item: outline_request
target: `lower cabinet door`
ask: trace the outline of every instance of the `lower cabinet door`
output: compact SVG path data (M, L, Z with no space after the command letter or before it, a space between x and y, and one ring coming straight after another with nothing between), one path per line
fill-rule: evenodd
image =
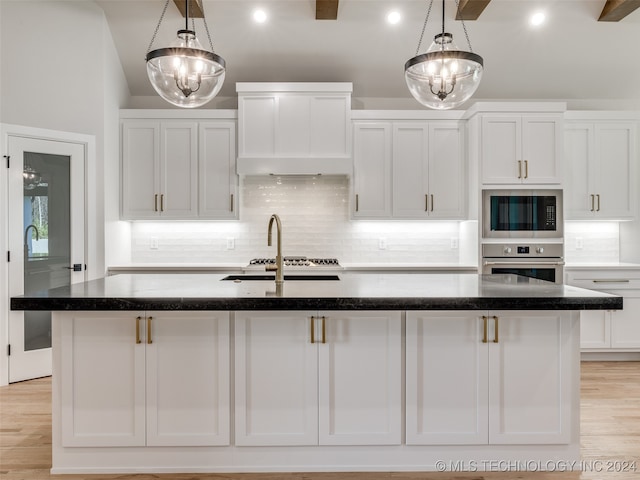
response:
M401 312L371 311L355 312L345 311L321 312L317 318L316 327L320 329L318 350L319 356L319 445L401 445L402 407L401 403L402 381L402 353Z
M115 446L128 447L145 445L145 345L142 341L144 317L144 312L54 312L54 322L59 322L61 341L60 347L62 367L60 372L62 445L66 447ZM136 331L140 332L141 343L136 343Z
M492 320L489 355L489 444L557 444L570 443L573 404L572 388L579 388L572 385L574 361L578 364L580 359L572 357L573 346L570 341L573 324L577 328L578 316L577 312L520 311L489 312Z
M623 310L618 310L611 313L611 347L615 349L627 349L637 351L640 347L640 292L636 290L624 292L624 306ZM613 292L621 295L623 292Z
M318 441L318 380L317 373L318 363L317 344L311 342L312 317L316 312L293 311L289 312L278 311L268 312L235 312L235 444L243 446L293 445L316 445Z
M595 310L585 310L580 312L580 346L584 349L607 349L611 347L611 326L610 322L611 314L609 311Z
M229 409L230 387L229 352L229 312L148 312L146 319L146 394L147 446L206 446L229 445L230 420Z
M431 312L407 311L406 316L406 443L410 445L425 445L486 444L488 440L487 405L488 350L487 343L483 343L483 324L482 311Z

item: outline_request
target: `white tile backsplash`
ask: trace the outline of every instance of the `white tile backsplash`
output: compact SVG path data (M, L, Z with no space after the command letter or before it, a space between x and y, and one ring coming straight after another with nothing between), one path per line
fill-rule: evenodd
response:
M349 194L349 178L342 176L281 176L246 176L241 179L241 216L239 221L200 221L134 222L131 229L132 243L131 262L135 264L162 263L247 263L253 257L275 257L275 237L273 247L267 247L267 229L270 215L275 212L281 217L283 228L283 251L285 255L305 255L309 257L336 257L343 263L459 263L459 248L452 248L452 238L459 239L460 223L453 221L367 221L350 219ZM235 249L227 250L227 238L234 238ZM157 239L158 249L152 249L152 237ZM385 250L379 248L381 237L387 245Z
M565 224L565 261L570 264L581 263L616 263L620 260L619 222L585 222L567 221Z

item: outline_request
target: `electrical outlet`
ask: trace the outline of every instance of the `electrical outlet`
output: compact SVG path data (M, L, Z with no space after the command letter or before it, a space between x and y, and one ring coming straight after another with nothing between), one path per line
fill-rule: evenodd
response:
M158 237L151 237L150 240L150 249L155 250L156 250L159 248L159 244Z
M450 246L451 244L451 249L458 249L459 245L459 239L452 236Z
M227 237L226 240L226 248L227 250L231 250L235 249L235 238L233 237Z
M383 237L379 238L379 249L382 250L386 250L387 248L387 239Z
M579 250L583 249L583 238L581 237L576 237L575 243L575 247L578 251Z

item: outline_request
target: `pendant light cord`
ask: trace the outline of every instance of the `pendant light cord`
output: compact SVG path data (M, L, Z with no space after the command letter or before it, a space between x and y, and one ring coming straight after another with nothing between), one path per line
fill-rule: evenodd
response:
M424 35L434 0L430 0L425 18L416 50L415 57L419 54ZM466 27L464 20L461 17L460 21L461 21L466 40L469 47L469 51L473 52L470 40ZM445 33L445 9L444 4L445 0L443 0L442 19L442 33ZM459 0L455 0L456 6L456 11L459 11Z

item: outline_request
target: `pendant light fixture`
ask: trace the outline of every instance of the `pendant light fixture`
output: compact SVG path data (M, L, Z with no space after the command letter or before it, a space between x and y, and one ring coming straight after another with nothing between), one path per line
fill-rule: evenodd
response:
M25 190L32 190L39 186L42 179L40 173L33 168L28 164L24 166L23 173L23 185Z
M434 37L433 42L426 53L419 54L422 41L434 0L430 1L415 56L405 63L405 79L410 92L420 103L430 108L442 110L454 108L462 104L470 98L476 90L480 82L483 71L483 58L473 52L470 41L463 19L462 24L468 45L470 51L461 51L453 41L453 34L445 32L445 0L442 0L442 31ZM458 8L458 0L454 1Z
M214 98L220 90L224 82L225 74L225 62L223 58L213 52L213 46L207 23L203 13L203 21L209 42L210 51L204 49L196 37L194 20L192 17L192 29L189 28L189 3L194 0L185 0L185 28L177 31L177 38L169 47L151 50L154 41L166 12L170 0L167 0L155 30L146 55L147 71L150 81L157 93L168 102L179 107L192 108L202 106Z

